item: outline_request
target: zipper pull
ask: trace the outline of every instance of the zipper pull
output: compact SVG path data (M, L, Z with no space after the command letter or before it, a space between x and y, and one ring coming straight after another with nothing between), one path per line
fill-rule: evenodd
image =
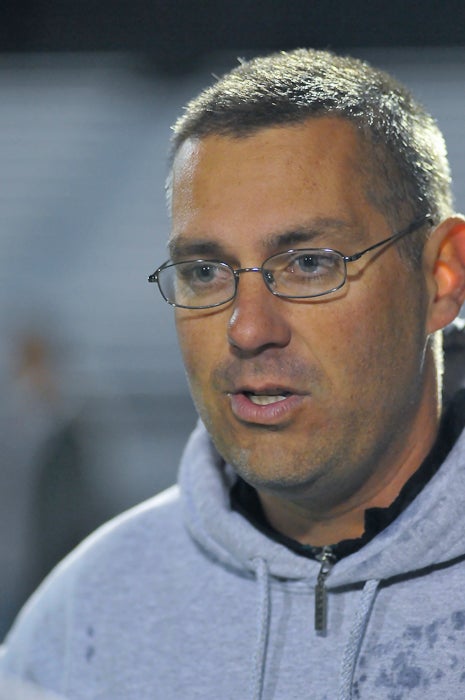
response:
M314 623L316 632L323 633L326 631L327 621L327 592L325 584L326 579L330 572L335 562L336 558L330 546L325 546L317 558L321 563L321 567L317 578L317 582L315 588L315 618Z

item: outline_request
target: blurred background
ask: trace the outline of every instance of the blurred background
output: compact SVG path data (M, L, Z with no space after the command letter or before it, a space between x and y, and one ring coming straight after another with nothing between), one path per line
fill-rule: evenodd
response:
M0 478L0 639L26 596L57 560L100 522L173 483L185 439L196 422L175 340L171 311L145 279L167 256L164 248L169 225L163 195L170 127L186 101L236 63L238 57L298 46L321 47L366 58L404 81L436 117L448 141L458 210L465 210L465 2L356 2L205 0L200 3L159 0L3 0L0 29Z

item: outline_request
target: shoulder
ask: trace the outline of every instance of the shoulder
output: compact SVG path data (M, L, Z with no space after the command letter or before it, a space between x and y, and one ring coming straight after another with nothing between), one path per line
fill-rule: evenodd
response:
M46 581L46 586L56 585L60 578L79 580L98 570L102 576L103 570L108 571L109 576L119 564L126 568L143 554L145 560L159 558L170 552L173 547L178 547L184 535L178 487L175 486L121 514L103 525L87 538L67 557L55 569Z
M74 589L78 586L97 584L97 579L102 586L105 580L115 583L115 575L125 571L132 572L142 559L145 566L157 564L184 545L186 538L182 517L178 486L173 487L123 513L103 525L88 537L52 571L31 601L44 595L51 595L48 591L59 590L72 584Z
M183 526L178 487L173 487L161 494L120 515L100 528L85 540L53 570L25 605L6 640L0 658L0 671L14 673L27 678L31 667L40 668L42 681L50 681L48 687L60 692L59 668L65 668L65 654L76 641L76 635L89 633L90 624L84 624L84 620L91 621L103 613L111 619L119 609L130 607L143 615L150 594L151 602L156 596L157 585L162 591L168 571L174 577L179 567L179 561L191 566L195 550Z

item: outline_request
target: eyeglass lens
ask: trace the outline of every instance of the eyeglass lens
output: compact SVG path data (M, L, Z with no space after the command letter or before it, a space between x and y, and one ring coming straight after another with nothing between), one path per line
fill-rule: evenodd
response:
M340 254L334 251L319 249L308 249L285 252L271 257L255 272L260 271L269 290L276 295L291 298L308 298L325 294L335 290L344 284L346 272L344 260ZM251 270L235 270L225 263L213 261L197 260L169 264L159 270L157 280L162 294L169 303L188 308L205 308L225 303L234 297L239 275Z

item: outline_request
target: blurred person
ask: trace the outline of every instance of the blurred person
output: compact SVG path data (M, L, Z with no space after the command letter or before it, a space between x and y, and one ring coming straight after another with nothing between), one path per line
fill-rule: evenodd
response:
M442 330L453 322L465 300L465 219L453 210L445 145L436 123L401 84L363 62L321 51L299 50L246 61L190 103L174 128L173 157L168 189L172 218L169 259L150 278L172 306L190 387L200 418L181 460L179 485L119 517L90 538L54 571L23 611L4 645L1 668L74 700L85 698L149 700L210 699L370 698L459 698L465 690L465 550L462 494L465 487L464 391L442 402Z
M77 420L60 395L56 364L52 343L40 332L29 330L20 335L13 349L14 374L3 388L3 399L0 414L0 440L2 460L0 475L0 562L0 634L3 638L22 604L53 566L84 538L96 523L88 517L92 502L87 491L82 441Z

